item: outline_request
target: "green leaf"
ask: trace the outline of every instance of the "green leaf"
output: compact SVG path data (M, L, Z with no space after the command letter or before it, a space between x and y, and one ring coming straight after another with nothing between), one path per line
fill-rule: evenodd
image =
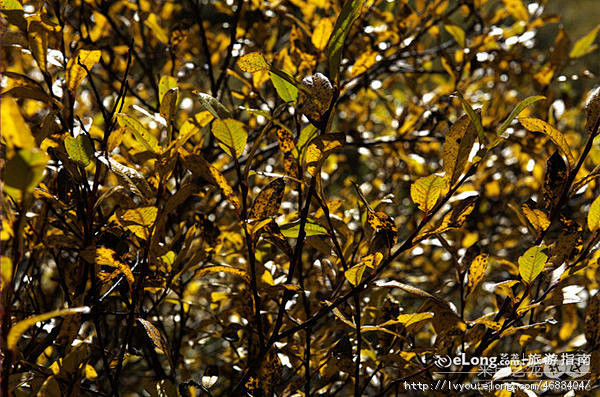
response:
M529 248L518 260L519 268L519 272L524 282L530 285L544 269L548 256L543 251L547 247L544 245Z
M116 113L117 121L120 125L128 130L133 133L137 141L143 145L146 149L154 153L160 153L160 148L157 139L152 135L150 133L141 123L124 113Z
M90 139L87 135L81 134L74 138L69 136L65 138L64 144L66 150L68 154L71 159L86 167L90 164L90 158L93 154L94 149L92 143Z
M587 221L588 226L590 231L594 232L600 229L600 196L598 196L593 202L590 207L588 214Z
M525 108L534 103L540 100L546 99L546 96L530 96L519 103L512 111L504 122L500 126L497 131L496 135L499 137L507 130L511 123Z
M462 28L456 25L444 25L445 30L452 36L461 47L466 47L466 42L465 33Z
M464 98L461 93L457 93L457 95L461 101L462 106L464 111L466 112L474 126L478 134L479 139L480 143L485 144L486 140L482 124L481 123L480 111L475 111L471 106Z
M216 119L212 126L212 133L217 138L219 146L229 155L234 158L239 158L242 154L245 148L247 142L248 134L242 122L232 119L224 119L226 120Z
M244 55L237 61L238 66L241 70L245 72L254 73L260 71L267 71L271 68L261 53L256 52L252 52Z
M593 44L600 29L600 24L583 37L576 41L572 49L569 54L569 58L578 58L588 54L596 49L598 46Z
M325 235L329 232L322 226L309 219L305 223L305 232L307 237L318 235ZM281 233L288 238L298 238L299 233L300 229L300 220L295 222L280 226Z
M23 10L22 6L18 0L0 0L0 10L4 11L5 10Z
M339 67L341 63L344 42L354 22L360 14L365 0L346 0L340 14L337 19L327 47L329 63L329 72L332 81L338 82Z
M15 350L18 341L23 333L29 328L39 322L45 321L55 317L75 314L80 313L88 313L91 309L86 306L80 307L54 311L29 317L26 319L19 322L10 329L7 338L7 350Z
M569 165L571 166L576 163L567 141L563 134L549 124L542 120L535 118L525 117L527 118L518 118L519 122L528 130L534 132L540 132L546 135L557 145L559 149L567 158Z
M227 108L223 105L215 98L208 94L195 92L197 94L200 101L205 110L209 111L216 119L223 119L230 118L231 114Z
M298 88L292 84L288 81L280 77L272 72L270 72L270 77L273 84L278 94L285 102L292 103L297 101L298 93Z
M45 153L38 149L33 148L31 149L23 149L16 152L6 163L3 175L4 188L7 193L16 200L20 199L23 193L29 193L33 191L36 186L40 183L43 178L43 172L49 159Z

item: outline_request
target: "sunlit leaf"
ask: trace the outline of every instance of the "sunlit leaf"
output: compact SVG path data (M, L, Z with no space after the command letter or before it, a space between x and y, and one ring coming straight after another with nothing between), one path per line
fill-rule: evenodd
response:
M88 313L91 309L86 306L73 308L58 310L42 314L29 317L19 322L12 327L8 333L6 341L8 350L15 350L18 341L23 333L29 328L36 324L36 323L45 321L55 317L70 315L80 313Z
M450 128L446 136L443 149L443 168L446 173L446 177L449 178L450 185L454 184L462 174L477 135L476 129L474 125L471 121L468 115L462 115Z
M294 143L293 137L292 133L288 130L279 127L276 131L278 140L279 147L283 155L284 162L283 163L284 169L286 174L294 178L298 178L298 167L296 159L298 152Z
M321 18L314 29L311 37L311 41L314 46L317 50L322 51L326 47L334 27L331 19L327 18Z
M529 248L518 260L519 268L519 272L523 281L527 284L531 284L535 280L545 267L548 256L543 251L547 247L544 245Z
M130 267L126 264L122 262L115 257L116 253L112 250L107 248L97 248L95 254L95 260L98 265L103 265L115 268L114 275L109 276L109 279L113 279L118 274L123 274L127 280L131 289L135 281L135 279Z
M9 97L3 97L0 101L0 111L2 115L0 128L1 130L1 140L10 148L17 147L23 149L29 149L35 147L35 140L28 125L25 121L15 100Z
M587 218L587 222L589 230L593 232L597 231L600 227L600 196L598 196L593 202L590 207Z
M140 238L144 240L150 238L150 228L155 222L158 211L156 207L150 206L152 207L141 207L127 210L119 209L116 211L115 216L119 224L133 233Z
M69 136L65 138L64 145L65 143L65 148L71 159L79 163L85 167L90 164L90 158L92 157L94 149L91 141L87 135L81 134L74 138Z
M253 52L244 55L237 61L238 67L242 70L246 72L252 73L260 71L268 71L270 68L263 55L257 52Z
M351 77L355 77L365 72L372 66L376 63L378 53L375 51L367 51L359 56L355 63L353 64L351 73Z
M550 226L550 222L546 214L542 211L538 209L532 209L525 203L521 207L524 214L527 219L531 224L537 231L541 231L546 230Z
M214 273L219 273L221 272L235 275L242 278L248 283L250 282L250 278L246 272L242 270L228 266L211 266L200 269L196 272L194 278L201 278L207 274Z
M163 98L166 93L170 90L178 87L177 80L176 78L171 76L165 75L163 75L160 79L158 86L159 92L159 98L162 105Z
M219 146L229 155L234 158L239 158L243 153L247 142L248 134L243 123L233 119L217 119L213 122L212 129L212 133L218 141Z
M354 286L358 285L361 281L363 275L366 268L366 264L364 262L347 269L344 274L346 279Z
M570 165L575 165L575 160L572 154L567 141L562 133L544 121L536 118L524 117L517 120L529 131L542 133L546 135L557 145L559 149L567 158Z
M571 50L569 54L569 58L578 58L588 54L595 50L598 46L594 44L597 34L600 29L600 25L594 28L594 29L584 36L576 41Z
M31 50L38 64L43 71L47 71L48 36L48 32L40 21L33 20L28 23L28 39ZM68 89L71 89L70 84Z
M101 59L101 50L80 50L76 55L71 58L67 64L67 70L66 74L67 88L71 91L75 91L83 79L86 75L86 71L79 63L83 64L89 71Z
M337 19L332 33L327 46L330 76L334 83L338 81L339 68L342 58L342 53L345 40L354 22L358 17L360 15L364 0L346 0L342 9Z
M429 175L429 176L417 179L411 186L410 194L413 201L423 211L427 213L434 207L440 195L447 187L447 180L437 175Z
M333 150L343 146L346 140L344 133L331 133L315 137L309 144L306 150L305 161L305 165L307 170L311 175L315 175L324 160Z
M327 234L327 229L320 225L309 219L306 222L304 229L307 237L318 235L323 235ZM287 238L298 238L299 233L300 229L300 223L298 220L297 222L286 224L280 226L281 233Z
M470 264L469 269L466 290L467 295L473 292L484 276L487 268L488 262L488 254L478 254L473 260Z
M322 73L317 73L313 75L305 77L301 82L301 91L298 100L298 110L310 119L319 121L328 109L333 99L333 88L329 80Z
M117 113L116 117L118 122L121 126L125 128L133 134L138 142L142 144L145 148L151 152L156 153L160 153L160 148L157 140L140 122L124 113Z
M166 343L163 338L158 329L150 322L144 319L137 318L137 320L144 328L147 334L153 342L154 346L160 353L165 354L169 353Z
M298 95L298 90L296 86L288 81L282 78L276 74L270 72L270 77L273 84L278 94L283 101L290 103L296 102Z
M527 9L521 0L503 0L504 5L510 14L518 21L526 21L529 19L529 15Z
M466 39L464 30L458 26L457 25L445 24L444 27L447 32L452 36L461 47L466 47Z
M434 313L428 312L420 312L422 313L402 314L398 315L394 320L389 320L379 325L381 326L385 326L397 324L401 324L407 327L416 323L434 318Z

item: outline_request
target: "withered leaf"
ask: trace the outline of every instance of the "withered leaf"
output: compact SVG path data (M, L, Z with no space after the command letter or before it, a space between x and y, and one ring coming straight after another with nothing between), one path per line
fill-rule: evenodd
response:
M282 200L285 187L285 182L283 178L279 178L272 181L266 186L261 191L255 199L249 217L251 219L260 219L270 217L277 215Z

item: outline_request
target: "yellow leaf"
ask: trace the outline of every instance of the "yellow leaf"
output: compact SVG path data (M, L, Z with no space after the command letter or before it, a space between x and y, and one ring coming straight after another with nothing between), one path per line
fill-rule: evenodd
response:
M375 269L383 259L383 254L379 252L377 252L373 254L370 254L361 258L361 261L368 267Z
M239 68L244 72L253 73L260 71L268 71L270 68L263 55L257 52L253 52L244 55L240 58L237 63Z
M248 283L251 281L248 275L245 271L230 266L218 265L215 266L211 266L203 268L196 272L194 279L200 278L207 274L212 273L217 273L222 272L232 274L242 278Z
M85 367L85 377L89 380L95 380L98 376L97 372L93 366L89 364L86 364Z
M452 25L446 24L448 25L444 25L445 30L452 36L461 47L466 47L466 42L465 33L462 28L456 25Z
M443 148L443 168L451 186L455 183L462 174L477 135L476 129L468 115L462 115L450 128L446 136Z
M356 286L361 282L362 278L364 272L366 267L366 263L363 262L352 267L345 271L345 278L354 286Z
M6 144L8 148L19 147L17 148L27 149L35 147L35 141L28 125L24 119L15 100L10 97L3 97L0 101L1 124L0 125L1 134L0 135L2 142Z
M128 282L131 288L135 281L134 276L129 266L115 258L116 253L112 250L107 248L97 248L96 250L95 259L97 264L102 266L103 265L112 267L116 268L115 272L108 277L109 281L113 279L120 273L124 275Z
M523 4L521 0L502 0L506 8L515 19L519 21L526 21L529 19L529 15L527 9Z
M42 314L29 317L19 322L11 328L7 336L7 350L15 350L18 341L23 333L29 328L39 322L45 321L55 317L75 314L80 313L88 313L91 309L86 306L82 307L72 308L62 310L58 310Z
M228 154L233 158L239 158L242 154L245 148L247 142L248 134L242 122L232 119L218 119L213 122L212 129L213 135L217 138L219 146Z
M172 122L174 116L177 109L177 105L179 97L179 87L169 89L162 98L160 105L160 114L168 123Z
M588 228L593 232L597 231L600 227L600 196L598 196L593 202L590 207L588 214L587 219Z
M188 154L183 150L182 155L184 165L194 173L200 176L219 187L227 199L236 209L240 209L240 203L239 199L229 184L227 180L221 173L221 172L205 160L203 156L196 154Z
M518 260L519 268L519 272L523 281L527 284L531 285L544 268L547 261L548 257L543 251L547 247L544 245L529 248Z
M144 319L138 318L137 317L137 321L143 326L146 331L147 335L149 336L153 343L155 347L160 353L164 354L168 354L169 351L163 338L158 329L150 322Z
M86 75L86 72L84 68L78 64L78 61L90 70L101 58L101 50L80 50L77 54L71 58L67 64L66 81L68 90L74 92Z
M411 186L410 194L413 201L423 212L428 213L435 205L440 195L447 187L447 179L441 177L436 175L429 175L429 176L417 179Z
M546 135L557 145L559 149L567 158L570 165L574 165L575 160L571 152L567 142L563 134L559 131L544 121L536 118L525 117L518 119L521 124L528 130L534 132L540 132Z
M123 210L124 209L118 209L114 215L120 225L126 228L137 236L142 239L148 239L150 236L150 228L155 222L158 211L156 207L139 207L139 208Z
M333 30L333 21L329 18L321 18L317 24L313 32L311 39L312 43L317 50L322 51L326 47L330 37Z
M488 264L488 254L480 254L474 258L469 267L468 279L466 291L467 295L473 292L476 287L483 278Z
M249 217L251 219L260 219L270 217L277 215L282 200L285 187L285 183L283 178L278 178L269 183L265 188L263 188L254 201Z
M165 75L160 78L158 87L159 91L159 99L161 103L162 103L164 95L171 89L174 88L178 87L177 80L175 77Z
M146 19L144 23L149 29L149 33L154 35L158 40L164 44L168 44L169 39L164 29L159 25L156 14L151 13Z
M116 115L118 123L123 127L130 131L135 136L136 140L140 142L146 149L154 153L158 153L161 151L157 140L140 122L124 113L117 113Z
M537 231L541 231L545 230L550 226L550 222L545 213L538 209L532 209L525 203L521 207L524 214L527 219L531 224Z
M315 175L322 162L331 151L340 147L345 143L345 133L331 133L327 134L321 135L313 139L309 144L306 150L305 161L305 165L307 170L311 175Z
M47 61L48 39L48 32L43 25L41 21L33 20L29 24L27 33L30 47L33 55L41 69L45 72L47 71Z
M355 77L365 72L372 66L375 64L378 52L370 50L361 54L352 67L351 78Z
M401 324L407 327L413 324L426 320L434 318L434 313L430 312L420 312L422 313L402 314L398 315L395 320L391 320L379 325L381 326L385 326L397 324Z
M587 54L595 50L598 46L593 44L600 29L600 24L583 37L576 41L572 49L569 54L569 58L578 58Z
M13 266L11 258L3 255L0 259L0 290L4 290L12 281L13 270Z
M276 131L278 140L279 148L283 154L284 160L284 170L287 175L298 179L298 168L297 164L296 159L298 152L295 145L292 133L288 130L279 127Z

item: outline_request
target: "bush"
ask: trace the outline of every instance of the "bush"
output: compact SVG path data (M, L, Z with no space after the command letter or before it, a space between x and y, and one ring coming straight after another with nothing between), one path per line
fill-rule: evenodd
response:
M519 0L349 1L292 0L288 2L36 1L2 1L2 158L2 395L282 395L422 395L466 385L490 388L492 378L505 386L597 390L600 358L598 245L600 241L599 146L600 90L593 90L598 27L573 40L540 5ZM569 359L552 366L551 358ZM538 43L553 42L550 50Z

